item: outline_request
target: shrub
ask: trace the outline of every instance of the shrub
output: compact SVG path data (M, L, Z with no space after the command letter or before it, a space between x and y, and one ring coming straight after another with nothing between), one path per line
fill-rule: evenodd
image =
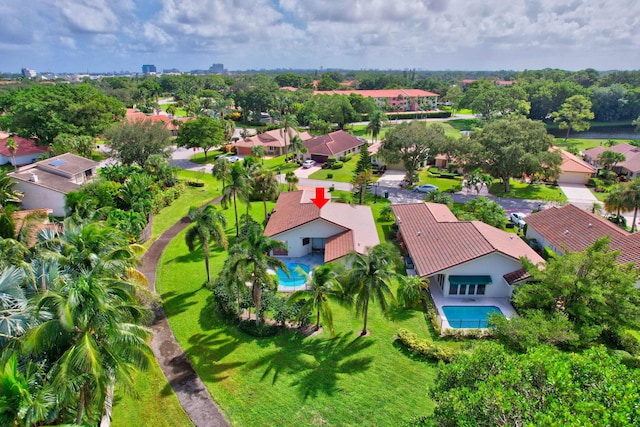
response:
M335 190L335 186L333 185L331 185L328 190L330 192L336 191Z
M344 165L343 162L338 161L334 163L332 163L334 164L330 167L335 170L336 169L341 169L343 166Z
M597 180L593 178L590 178L588 181L587 186L592 187L597 187L598 185Z
M187 181L187 185L191 187L204 187L205 183L204 182L194 181Z
M328 157L325 163L326 164L330 165L328 166L331 167L335 162L336 164L337 160L335 157Z
M239 329L249 335L256 337L268 337L276 335L279 331L280 328L278 326L262 322L258 324L255 320L242 320L238 325Z
M352 158L352 154L347 154L347 155L340 157L339 161L340 160L342 162L347 162L351 160Z
M633 332L629 331L625 331L619 336L620 345L624 350L631 354L636 356L640 355L640 340Z
M332 179L333 177L333 173L327 173L327 179Z
M434 361L442 361L446 363L450 363L454 359L458 352L450 348L439 346L427 339L419 338L416 334L401 327L398 331L397 337L401 343L407 347L410 352Z

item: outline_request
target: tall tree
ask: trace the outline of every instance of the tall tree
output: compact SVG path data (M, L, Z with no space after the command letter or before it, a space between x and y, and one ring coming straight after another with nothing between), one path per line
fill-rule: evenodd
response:
M231 165L228 173L223 179L224 184L221 202L226 209L230 203L233 203L235 217L236 237L239 237L239 224L237 204L237 199L240 198L244 200L248 200L247 193L247 181L249 177L245 168L239 161Z
M300 159L299 158L299 153L307 153L308 149L307 148L304 144L304 142L300 137L299 135L294 135L290 140L290 149L294 151L296 160Z
M263 202L265 221L266 224L268 218L266 201L276 199L279 193L279 184L273 171L266 168L262 168L254 171L252 175L253 187L253 193Z
M194 207L190 208L188 215L194 225L186 231L185 238L189 251L194 252L196 243L199 242L203 252L207 277L207 283L211 283L210 268L209 261L212 241L217 245L225 249L227 248L228 244L224 228L226 225L226 217L221 213L217 211L213 205L207 205L203 210Z
M95 147L94 139L92 137L85 135L71 135L62 133L55 137L52 145L51 146L51 151L53 155L58 155L70 152L86 158L91 159L93 151Z
M256 312L256 322L258 323L262 321L261 301L263 288L271 290L275 290L276 285L272 276L269 271L274 271L278 268L288 273L287 267L283 261L270 255L275 250L288 248L286 243L278 241L264 235L261 227L249 227L244 239L234 245L230 250L230 261L229 266L232 271L246 274L245 279L251 282L252 286L252 296Z
M178 132L176 143L179 146L189 148L199 148L203 149L206 162L208 152L212 149L223 145L227 141L225 124L220 120L209 117L201 116L194 120L183 123Z
M517 309L539 309L552 313L558 310L566 314L580 336L582 344L588 344L597 340L604 334L619 334L628 328L638 328L640 324L640 290L634 287L637 280L637 272L632 264L620 264L616 261L621 251L610 251L609 236L598 239L593 245L580 252L571 252L549 259L543 270L523 258L523 265L535 280L521 285L516 289L513 299Z
M321 319L329 329L333 336L334 330L333 318L330 301L334 301L346 306L350 305L352 301L351 297L345 292L338 280L338 275L332 266L324 265L314 269L312 275L304 273L307 279L305 289L296 291L290 295L288 302L293 303L300 301L305 301L304 312L309 313L316 313L316 331L320 329L320 323Z
M640 208L640 178L636 178L631 182L624 185L623 196L624 203L624 207L629 210L633 210L634 214L632 223L631 228L632 233L636 231L637 227L637 223L638 211Z
M381 310L385 313L389 306L389 300L395 300L390 287L391 281L395 276L395 263L397 256L392 247L384 244L380 244L367 250L365 254L353 252L347 256L347 263L351 266L346 278L346 289L355 296L355 304L357 313L363 315L364 321L361 335L367 335L367 328L368 314L370 302L378 302Z
M172 143L171 133L167 128L164 122L153 122L149 120L138 120L131 122L125 122L114 125L105 132L105 136L109 140L111 149L111 154L126 165L137 164L144 168L146 162L151 155L159 155L166 158L170 157L170 147Z
M379 109L375 109L369 116L369 121L366 128L369 133L371 133L374 142L375 142L383 127L384 123L387 119L385 113Z
M493 121L487 124L482 130L472 133L470 152L467 156L466 162L468 167L474 168L481 168L489 174L502 180L505 192L510 192L510 179L525 174L531 175L539 172L557 169L561 162L560 153L549 151L553 144L553 137L547 133L543 123L522 118L512 118Z
M294 132L299 125L296 116L292 114L285 114L283 119L282 126L280 133L283 138L284 142L284 151L287 156L291 150L290 143ZM288 137L289 143L287 140Z
M26 355L44 355L53 366L49 376L61 403L69 409L75 408L74 424L95 424L101 416L107 394L116 382L126 390L133 390L135 372L148 366L152 354L147 342L152 333L140 324L150 317L150 312L136 301L136 287L129 282L85 272L77 276L68 277L55 288L47 290L37 302L36 310L47 319L26 334L23 348Z
M611 150L606 150L598 155L598 162L607 170L611 170L616 165L621 162L624 162L626 159L625 155L621 153L615 152Z
M590 100L585 96L581 95L574 95L567 99L562 105L559 111L551 113L554 120L554 122L559 124L560 129L567 129L567 132L565 136L565 141L567 140L572 130L579 132L588 130L590 127L590 121L594 119L594 114L591 110L592 104Z
M449 103L451 107L451 112L454 118L459 107L459 104L465 95L459 85L452 85L447 91L444 97L444 101Z
M439 124L435 124L427 125L423 122L414 121L407 123L401 123L386 133L379 154L389 163L396 163L403 162L405 167L410 185L413 184L417 170L422 164L426 162L429 156L437 154L444 145L446 140L444 128Z

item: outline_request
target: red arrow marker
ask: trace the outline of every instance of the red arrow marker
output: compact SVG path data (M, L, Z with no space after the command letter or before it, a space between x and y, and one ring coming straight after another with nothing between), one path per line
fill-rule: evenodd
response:
M330 199L325 198L325 189L323 188L316 188L316 196L315 198L311 198L311 200L319 209L323 207L329 200Z

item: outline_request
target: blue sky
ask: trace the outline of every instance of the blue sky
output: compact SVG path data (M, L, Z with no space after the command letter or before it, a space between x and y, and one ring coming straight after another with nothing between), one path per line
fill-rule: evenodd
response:
M640 0L584 0L463 0L23 0L0 2L0 16L4 17L0 30L0 72L19 72L23 66L39 71L74 72L140 71L142 64L155 64L159 69L176 68L184 71L209 68L212 63L223 63L228 70L288 68L317 69L321 68L378 69L480 70L560 68L574 70L592 67L600 70L619 69L640 69Z

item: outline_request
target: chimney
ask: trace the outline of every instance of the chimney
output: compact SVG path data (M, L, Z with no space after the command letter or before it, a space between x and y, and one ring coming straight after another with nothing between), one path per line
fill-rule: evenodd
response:
M38 175L35 173L31 173L30 176L29 180L32 182L38 182Z

